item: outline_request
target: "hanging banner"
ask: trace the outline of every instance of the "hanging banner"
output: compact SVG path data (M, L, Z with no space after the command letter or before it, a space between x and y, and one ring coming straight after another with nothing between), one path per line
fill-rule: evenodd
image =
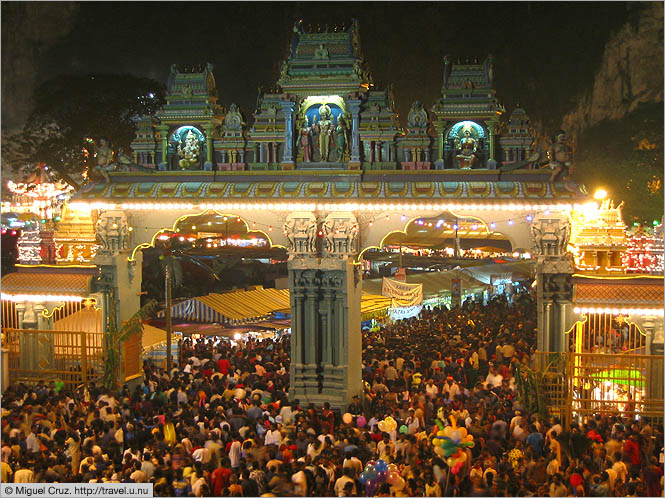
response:
M382 281L382 295L393 298L392 307L403 307L421 305L423 298L423 284L410 284L391 279L384 277Z
M399 320L418 316L422 310L422 305L415 306L391 308L388 311L389 316L392 321L396 321Z

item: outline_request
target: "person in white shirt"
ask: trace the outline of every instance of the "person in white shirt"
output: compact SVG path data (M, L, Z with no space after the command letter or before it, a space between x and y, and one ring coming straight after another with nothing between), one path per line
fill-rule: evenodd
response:
M433 397L437 395L439 392L439 388L434 383L433 379L429 379L427 384L425 388L426 389L426 393Z
M335 496L340 497L344 496L344 489L347 483L352 483L355 487L355 483L351 475L353 471L350 467L343 468L343 475L336 480L334 486L334 490ZM353 494L355 495L355 489Z
M494 365L490 365L490 370L486 378L486 382L488 386L488 388L492 388L502 386L503 376L496 371Z
M273 444L279 446L282 441L282 436L280 432L277 428L277 425L273 423L271 426L270 430L267 431L264 438L264 445L267 446Z
M460 389L458 384L454 380L452 376L448 376L447 381L444 385L442 389L442 393L449 393L449 399L453 400L455 396L460 393Z

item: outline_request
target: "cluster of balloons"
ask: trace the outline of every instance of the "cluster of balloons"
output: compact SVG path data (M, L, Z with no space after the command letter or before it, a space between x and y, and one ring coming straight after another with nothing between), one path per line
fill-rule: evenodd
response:
M382 482L386 482L397 489L403 489L406 484L403 478L399 473L398 467L394 464L388 464L382 458L377 461L372 460L368 461L363 471L359 476L359 480L365 487L366 494L373 497Z
M378 422L377 426L381 432L391 432L397 429L397 423L395 419L390 416L388 416L383 420Z
M453 474L457 474L460 470L467 458L467 454L463 451L462 447L474 447L473 435L468 434L466 428L462 427L457 428L455 418L451 415L451 425L438 430L433 440L434 450L437 455L447 458L446 463L450 467Z

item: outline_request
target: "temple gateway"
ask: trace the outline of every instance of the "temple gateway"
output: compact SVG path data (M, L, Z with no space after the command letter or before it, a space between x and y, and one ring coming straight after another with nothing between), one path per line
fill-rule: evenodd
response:
M126 320L139 309L142 273L142 251L172 237L198 239L209 235L194 220L235 220L253 238L287 250L292 331L291 346L290 396L305 403L329 401L336 408L346 407L354 394L362 393L360 311L363 255L386 247L391 238L416 232L456 238L462 236L531 254L538 295L538 349L542 352L571 352L571 330L586 311L574 298L576 264L569 245L576 212L596 212L600 207L569 177L573 156L563 132L557 132L547 156L534 148L527 112L518 107L508 117L494 92L493 58L460 60L445 56L440 69L441 93L434 103L412 102L404 128L399 124L391 87L377 88L362 53L357 22L341 32L307 32L296 22L290 47L273 90L259 92L254 110L242 110L226 95L218 95L212 64L193 68L171 66L165 105L154 115L141 118L130 156L99 153L91 181L74 195L63 213L63 223L95 237L95 249L75 246L78 265L89 269L58 270L96 275L80 277L102 310L105 324ZM662 314L653 320L651 308L638 311L641 330L649 329L649 352L662 351ZM56 240L71 240L71 233L56 233ZM50 309L56 305L46 302L29 306Z

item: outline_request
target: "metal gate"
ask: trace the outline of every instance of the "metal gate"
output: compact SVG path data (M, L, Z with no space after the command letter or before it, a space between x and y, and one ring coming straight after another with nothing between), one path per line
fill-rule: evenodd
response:
M583 321L578 321L569 332L568 350L572 352L583 353L624 354L628 353L639 354L646 354L646 337L635 323L631 322L622 315L613 315L609 313L588 313Z
M21 329L7 328L2 331L6 334L6 345L9 350L8 356L9 364L9 379L12 384L18 382L35 383L41 380L58 380L64 382L68 387L73 388L93 378L99 377L103 372L103 342L101 333L80 332L74 331Z
M640 416L663 421L663 356L634 354L560 353L538 353L536 363L541 375L542 388L551 414L561 416L567 425L574 419L586 420L598 414L627 416L633 419Z

